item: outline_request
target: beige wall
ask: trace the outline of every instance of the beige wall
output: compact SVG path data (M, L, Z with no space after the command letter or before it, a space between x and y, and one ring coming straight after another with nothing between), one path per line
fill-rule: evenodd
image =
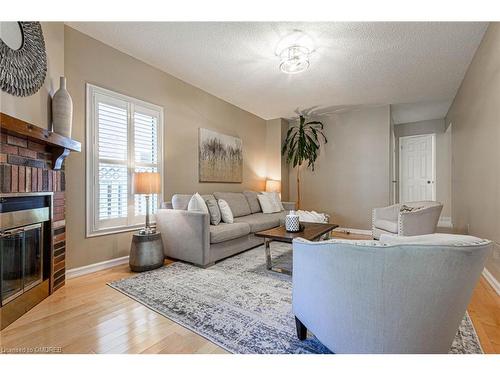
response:
M328 142L322 149L314 172L307 170L302 173L302 209L309 210L314 210L332 215L332 221L342 226L361 229L371 229L371 213L373 208L387 206L390 201L390 114L389 105L380 107L363 109L336 114L323 121ZM292 201L296 199L296 170L290 170L290 193Z
M281 181L281 197L283 201L287 201L289 198L289 176L288 167L285 160L281 155L281 147L285 139L288 126L288 121L284 119L280 118L266 121L266 174L267 178Z
M68 79L68 89L72 96L74 104L74 116L73 137L82 142L85 151L85 84L88 82L159 105L164 108L165 126L164 164L165 168L165 200L169 200L172 194L177 192L190 193L196 192L205 193L216 191L241 191L245 189L263 190L266 173L266 121L232 105L89 37L69 27L65 27L65 72ZM85 152L69 156L66 164L67 214L67 230L68 244L67 265L69 269L127 255L129 251L131 233L85 238ZM243 184L198 183L198 130L200 126L243 138L244 153Z
M488 28L467 72L446 118L446 124L452 124L452 212L454 225L461 231L493 240L495 244L495 251L487 263L487 269L500 281L500 47L500 23L491 23Z
M59 87L59 77L64 75L64 24L61 22L42 22L42 31L44 35L47 57L47 75L44 84L36 94L26 97L17 97L0 91L0 100L1 112L8 114L43 128L49 128L51 123L51 97Z
M396 149L396 158L399 158L399 138L405 136L428 134L436 133L436 199L443 203L443 210L440 218L451 218L451 128L445 129L445 119L431 120L395 125L395 130L396 142L398 146ZM399 170L396 170L396 180L399 180ZM399 190L399 183L397 187Z

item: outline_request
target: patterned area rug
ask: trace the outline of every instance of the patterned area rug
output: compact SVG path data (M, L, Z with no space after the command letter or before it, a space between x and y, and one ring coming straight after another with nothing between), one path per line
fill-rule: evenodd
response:
M264 249L260 247L227 259L208 269L203 269L180 262L108 284L112 287L168 318L197 333L232 353L259 353L274 354L307 353L327 354L332 353L313 336L304 341L300 341L296 338L294 317L292 312L291 297L292 288L290 276L269 272L265 268ZM465 315L449 353L483 353L469 315ZM279 266L291 267L291 245L273 242L272 250Z

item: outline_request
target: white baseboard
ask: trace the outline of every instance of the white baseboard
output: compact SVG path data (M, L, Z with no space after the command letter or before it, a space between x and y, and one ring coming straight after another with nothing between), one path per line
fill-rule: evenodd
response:
M66 278L69 279L81 276L92 273L119 265L126 264L129 260L129 256L125 256L123 257L117 258L85 266L71 269L67 270L66 274Z
M354 234L371 235L372 235L372 231L370 230L357 229L353 228L338 227L332 231L337 232L343 232L347 231Z
M452 220L451 217L440 217L439 221L438 222L437 227L446 228L453 228Z
M485 268L484 267L483 274L483 275L488 282L496 292L498 296L499 295L500 297L500 284L498 280Z

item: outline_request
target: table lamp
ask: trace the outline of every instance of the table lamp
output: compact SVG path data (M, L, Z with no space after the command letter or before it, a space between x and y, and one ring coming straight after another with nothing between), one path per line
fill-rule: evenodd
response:
M281 191L281 181L268 179L266 181L266 186L265 188L266 192L275 192L280 193Z
M154 230L150 228L149 215L149 199L151 194L156 194L161 192L161 185L160 174L156 172L135 172L134 175L134 194L145 194L146 204L146 217L145 228L141 230L141 234L149 234L154 233Z

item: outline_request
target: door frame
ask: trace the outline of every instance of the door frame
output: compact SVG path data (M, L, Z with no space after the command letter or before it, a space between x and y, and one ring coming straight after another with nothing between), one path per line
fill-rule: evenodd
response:
M400 204L402 200L403 184L402 173L402 169L403 143L405 143L405 140L417 138L431 138L432 168L432 200L435 201L436 199L436 144L436 133L429 134L423 134L419 135L403 136L399 137L399 149L398 151L399 155L398 159L399 163L399 174L398 178L399 182L399 196L398 198Z

